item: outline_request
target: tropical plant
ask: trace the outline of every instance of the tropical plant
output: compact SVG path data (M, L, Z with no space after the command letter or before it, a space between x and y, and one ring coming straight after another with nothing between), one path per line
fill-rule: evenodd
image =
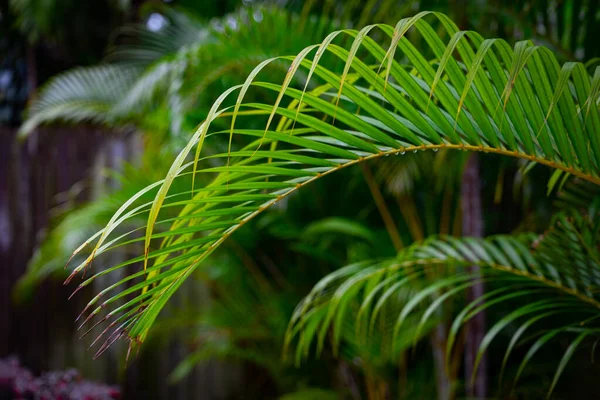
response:
M295 57L272 58L258 64L244 84L232 87L217 99L203 122L172 165L165 178L133 195L113 216L105 228L91 237L85 244L96 242L86 259L74 268L69 280L88 269L94 259L125 243L143 242L144 254L93 274L77 287L85 287L96 279L136 263L141 267L99 293L85 308L87 322L110 305L125 300L100 321L108 324L99 354L120 337L128 338L131 346L143 342L161 309L186 278L226 239L261 212L323 176L370 159L413 152L444 149L494 153L542 164L597 185L600 161L599 68L592 77L581 63L568 62L561 66L551 51L527 41L519 42L512 48L502 39L485 39L473 31L461 31L443 14L426 12L399 21L396 26L370 25L359 31L346 30L331 32L320 45L308 46ZM496 267L519 278L511 285L529 286L541 282L567 294L562 302L554 295L555 306L544 308L544 299L531 302L518 316L525 316L536 307L549 312L578 303L582 315L593 317L595 310L595 235L584 232L584 254L567 247L562 257L548 261L560 249L549 234L533 253L518 238L432 240L399 253L399 259L365 269L364 263L338 273L356 272L360 278L370 271L378 276L366 284L366 292L418 278L437 264L450 265L479 263L483 267ZM473 283L463 271L425 287L418 298L423 299L450 284L458 285L438 298L427 310L434 310L445 298ZM137 229L113 239L109 236L116 228L138 213L148 213L145 235L139 237ZM265 66L287 60L291 64L281 84L257 80ZM222 137L227 138L230 147L224 152L203 155L203 148ZM583 329L564 355L557 376L581 341L594 332ZM275 102L244 101L251 88L258 93L277 93ZM578 214L580 222L566 237L575 237L590 220L596 213ZM191 177L192 184L187 190L174 192L174 183ZM305 338L310 338L320 324L318 319L303 327ZM568 268L564 254L578 254L578 268ZM410 301L403 309L400 322L407 316L417 301ZM175 218L160 218L166 208L179 211ZM348 35L353 39L348 49L335 43ZM472 302L462 313L468 319L478 305ZM503 274L493 274L482 278L504 283ZM201 186L196 183L204 176L215 176L211 183ZM230 148L233 140L246 139L240 150ZM500 294L492 289L484 300L493 302ZM216 122L230 121L225 129L210 129ZM154 201L140 204L140 197L153 193ZM395 265L412 265L409 276ZM297 74L303 83L298 90L292 83ZM340 303L334 303L327 317L332 318ZM547 288L534 288L530 295L543 294ZM504 320L488 332L491 339ZM571 324L551 332L572 329ZM195 145L195 157L187 160ZM377 43L391 42L387 48ZM238 90L237 99L229 99ZM534 324L530 318L524 327ZM264 128L256 129L259 120Z
M548 392L550 396L563 370L577 348L585 337L597 337L598 300L594 290L600 278L598 259L598 230L595 224L598 202L598 198L583 215L571 209L557 214L550 229L543 235L495 236L485 239L431 238L421 244L414 245L399 253L397 257L374 264L350 265L324 278L299 306L292 320L288 334L288 342L298 335L297 357L306 356L314 340L321 349L325 335L331 328L334 345L339 345L343 325L339 321L347 314L355 315L358 331L365 342L376 325L385 304L397 297L396 292L416 282L421 288L389 323L392 346L400 342L396 339L408 323L407 318L421 307L420 322L408 325L416 331L415 340L440 306L450 298L459 294L476 283L467 267L474 264L486 270L483 279L493 287L481 298L471 302L455 317L448 339L447 360L451 360L461 326L483 310L504 303L512 304L513 311L499 320L489 329L480 346L476 361L476 366L494 338L511 323L518 323L502 362L500 380L511 353L522 338L534 341L516 372L515 383L521 375L526 365L540 348L560 333L571 333L576 337L564 354ZM447 276L434 281L422 279L442 266ZM550 323L526 337L533 326L542 324L547 319ZM350 301L361 298L356 311L351 311ZM556 318L564 314L567 318Z
M432 140L431 132L424 130L425 123L411 116L420 114L427 123L433 120L433 130L441 134L441 144L459 144L461 142L473 145L477 142L472 141L482 135L482 143L498 150L503 154L516 151L525 156L522 161L529 161L532 156L541 156L542 159L564 161L557 139L561 134L560 128L556 138L553 136L556 130L550 125L550 115L558 114L559 126L563 124L563 116L559 110L558 100L564 98L558 86L564 85L562 91L575 90L574 81L562 85L553 80L552 72L546 77L551 91L555 97L545 105L540 101L535 104L539 106L541 117L531 117L521 99L530 96L526 84L532 85L531 91L541 97L543 82L536 88L531 76L533 61L518 60L520 57L533 57L531 53L543 53L541 50L528 49L526 44L514 53L504 43L487 43L473 33L459 33L452 27L447 33L456 35L448 42L446 32L441 35L443 50L438 47L437 54L429 41L435 41L431 31L429 41L418 28L407 29L404 33L416 49L418 49L426 62L431 62L432 68L415 68L415 58L406 56L397 63L388 64L389 60L395 58L384 48L378 51L373 50L374 47L350 49L350 53L356 50L357 60L362 59L367 65L361 69L355 65L349 66L347 77L344 77L344 63L343 48L348 48L356 33L340 34L334 40L343 50L327 50L318 63L328 67L337 76L337 81L325 78L318 66L308 80L312 66L308 61L296 71L296 77L290 82L289 85L307 91L307 94L300 94L300 98L312 95L322 100L330 100L343 93L344 96L326 113L319 106L312 106L303 98L298 108L298 115L325 117L325 125L316 130L321 137L327 124L332 124L360 138L363 145L373 144L380 149L385 142L379 142L380 138L363 140L366 138L356 131L364 131L364 125L351 124L338 118L338 106L342 111L365 114L365 109L360 106L361 97L356 101L356 93L352 92L355 97L350 97L345 86L356 87L367 98L375 99L375 103L382 103L366 111L366 115L357 117L371 124L374 114L380 125L375 125L378 130L387 128L384 134L394 139L399 131L403 139L408 139L405 132L400 132L396 125L407 127L409 132L412 131L421 142L419 145L437 143ZM258 18L263 18L263 23L253 26L254 12L234 14L215 24L202 23L183 15L165 13L169 20L168 28L155 36L138 26L127 27L121 37L125 43L141 41L144 46L117 46L109 59L113 63L67 74L48 85L42 92L41 100L31 110L31 121L23 131L29 130L39 123L60 119L71 121L89 121L118 126L131 123L146 131L169 130L177 139L168 145L170 149L178 149L183 138L180 133L207 117L207 113L202 110L211 107L205 102L210 101L204 93L208 93L207 89L220 90L238 82L228 75L240 76L250 71L251 66L272 55L295 53L303 47L321 38L328 31L334 26L325 19L317 20L317 23L306 28L309 34L288 47L282 36L272 32L285 32L287 28L299 32L299 27L311 20L295 19L291 17L292 24L287 14L278 10L267 10L266 15L262 8ZM260 136L265 138L249 145L248 135L234 135L233 140L224 132L219 136L210 132L211 138L204 143L203 152L211 153L205 160L198 160L198 170L218 166L236 166L229 161L241 161L235 157L240 147L252 158L246 161L259 167L265 166L259 160L262 148L255 153L258 143L271 144L273 151L279 152L282 145L290 154L298 150L297 144L281 140L282 144L267 136L270 132L260 135L255 131L255 137ZM524 29L526 35L531 35L559 52L559 57L570 57L581 47L581 39L584 38L580 33L568 35L573 31L564 26L576 26L587 33L586 24L573 22L581 19L580 13L572 10L583 9L590 11L595 6L586 2L574 5L569 1L566 7L560 6L557 12L558 26L547 24L548 32L541 32L540 29ZM76 230L74 228L81 224L80 219L67 216L63 224L51 235L59 245L48 243L47 250L42 249L31 268L30 281L36 282L50 271L61 269L62 261L56 261L53 250L69 245ZM278 90L247 90L243 103L259 103L263 108L257 112L265 112L265 117L251 117L243 111L240 116L248 115L245 119L245 127L263 131L269 106L279 101ZM133 195L133 188L140 189L149 182L143 178L137 184L130 185L121 193L106 199L110 206L105 208L96 208L102 212L94 214L94 209L90 207L91 215L98 215L98 224L103 225L118 207L118 203L125 203ZM392 159L382 159L377 165L375 175L383 174L388 176L388 186L401 186L407 182L403 177L411 177L418 170L409 166L403 175L402 170L392 169ZM122 224L113 233L121 234L142 226L141 221L147 220L152 207L149 207L156 192L150 190L138 199L136 204L149 203L126 224ZM184 172L172 182L177 186L169 188L169 195L189 192L189 182L193 176L198 181L203 174ZM541 16L552 12L544 7L524 7L522 14L518 16L533 22L532 27ZM363 27L369 20L366 15L371 12L381 16L392 2L383 2L383 7L364 7L365 14L353 19ZM490 15L483 13L467 21L468 25L458 16L461 26L493 26L495 21L490 22ZM426 274L427 280L410 280L415 288L427 287L434 279L448 276L439 268L432 270L435 274ZM519 19L512 19L513 16L499 20L498 33L519 30ZM386 36L391 36L393 40L402 36L400 32L397 37L389 30L375 28L370 33L375 41L385 43ZM418 225L407 224L406 228L410 233L408 242L405 238L406 232L401 231L405 244L412 240L423 240L423 230L414 227ZM409 208L410 201L401 195L400 209L405 220L415 220L414 208ZM272 63L268 67L273 66L269 76L260 73L264 80L272 83L278 71L284 71L288 67L278 61ZM176 219L183 204L176 204L161 211L161 218ZM412 92L407 90L405 82L398 79L409 75L425 94L419 97L412 86ZM592 101L582 101L577 94L573 95L575 110L581 114L581 108L592 108L592 114L596 109L591 106ZM541 127L546 125L550 144L546 148L551 148L556 154L546 153L539 137L544 130ZM230 126L227 117L213 120L213 129L221 128L226 132ZM558 171L551 180L551 187L555 183L559 184L571 175L567 173L561 173L564 169ZM356 4L361 2L348 2L343 19L349 18L356 12ZM516 83L525 75L520 94L513 92L509 83L512 77ZM325 137L315 138L317 143L329 143L340 138L325 131ZM533 148L533 154L522 137L521 129L527 127ZM454 99L442 101L436 86L444 84L447 87L446 96ZM384 110L401 122L394 124L389 117L386 123L385 117L376 117L378 111ZM438 114L432 116L430 107L440 108L441 114L449 123L445 127ZM336 8L335 2L323 2L322 7L325 14ZM165 233L171 228L168 223L156 226L157 235ZM315 88L314 82L327 83L322 92L309 92ZM568 129L562 131L569 149L576 144L566 133ZM63 88L85 89L70 97L59 97L72 91ZM539 57L538 66L553 58L546 53ZM417 114L403 114L405 104L411 105ZM265 29L281 23L286 29L269 29L269 35L264 35ZM475 93L475 102L482 105L477 109L476 104L467 105L469 96ZM112 77L108 81L115 82L114 90L105 86L106 76ZM290 123L292 127L302 124L304 128L316 129L300 121ZM145 245L141 239L128 244L128 247ZM457 155L449 149L445 158L434 157L443 160ZM589 88L589 99L593 100L597 89ZM348 141L344 144L338 142L332 143L339 149L349 145ZM490 123L486 124L483 116L487 112L492 117ZM319 162L330 157L317 151ZM281 97L283 106L289 97L294 97L288 93ZM399 164L407 164L404 162L408 157L395 157L394 161L400 160ZM355 340L352 335L344 335L347 344ZM495 145L488 137L496 135L500 139ZM471 52L471 60L466 62L462 55ZM183 223L189 229L189 237L198 238L192 235L194 228ZM249 194L265 194L249 187ZM300 132L301 137L309 136L309 140L316 141L308 133ZM504 133L513 133L513 145ZM489 68L489 64L499 60L497 68ZM81 252L78 253L73 262L81 262ZM418 160L425 160L425 154L413 156ZM494 7L491 1L487 4L486 13ZM570 71L558 74L570 79ZM383 87L372 83L374 80L384 82ZM165 246L178 239L165 239ZM408 74L401 74L397 68L405 68ZM163 156L168 159L172 152L162 152ZM289 131L291 113L288 112L287 121ZM298 159L287 159L288 163L298 163ZM80 214L86 220L87 214L85 209ZM585 125L586 117L577 116ZM435 230L427 229L426 234L436 233ZM228 153L227 162L222 161L225 153ZM391 237L399 250L397 238ZM121 299L111 304L123 305ZM464 45L463 41L472 40L472 44ZM435 296L443 295L443 291L435 292ZM136 265L127 268L136 272ZM266 40L254 40L257 35ZM452 132L458 141L452 142ZM399 312L399 308L394 308L389 312ZM496 100L496 106L493 111L491 105ZM423 173L429 177L432 175L431 171ZM156 296L148 297L149 304ZM349 149L355 154L359 148ZM296 170L296 166L282 165ZM313 11L302 11L305 16ZM586 51L584 55L593 54L593 51ZM181 238L179 244L190 238ZM268 177L277 181L281 179L277 177ZM234 193L234 191L224 191L223 194ZM316 152L311 147L309 155ZM277 161L277 156L267 162ZM487 85L484 83L486 79L492 83ZM427 99L427 105L423 107L424 99ZM538 128L532 124L541 122ZM286 125L280 125L282 133ZM194 212L201 212L199 210L191 211L189 218ZM278 119L283 114L278 110ZM346 163L341 160L334 160L342 164ZM220 185L229 190L229 185ZM402 302L395 305L403 308ZM265 186L266 191L274 188ZM343 84L343 90L336 91ZM239 108L241 110L247 106L244 104ZM585 132L592 132L597 126ZM255 178L260 181L262 178L257 175ZM442 170L450 173L453 169ZM487 98L479 93L487 93ZM512 98L520 96L516 102ZM223 157L213 157L220 153ZM136 303L131 303L132 311ZM248 51L240 52L241 47ZM310 10L314 5L304 8ZM390 173L384 171L390 167ZM354 325L348 329L354 331ZM587 201L582 206L587 208ZM393 87L392 95L388 93ZM212 144L211 149L205 145ZM180 37L182 40L171 40ZM461 130L464 124L468 127ZM292 128L295 137L297 132ZM196 225L197 221L189 220ZM473 125L469 132L469 124ZM452 77L451 70L456 74ZM437 28L437 22L432 25ZM370 80L364 77L370 75ZM409 250L403 250L402 255ZM155 155L160 153L148 152ZM458 56L451 55L458 52ZM489 71L496 71L496 75ZM290 108L293 113L296 109ZM405 51L407 47L401 47ZM581 51L577 53L581 57Z

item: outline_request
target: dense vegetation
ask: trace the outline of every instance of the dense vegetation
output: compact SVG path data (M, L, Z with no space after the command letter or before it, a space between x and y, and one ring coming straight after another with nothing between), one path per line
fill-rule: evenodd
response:
M116 175L116 189L60 217L32 259L14 294L26 299L49 275L62 275L78 295L91 296L77 321L99 356L121 338L129 343L123 357L157 349L163 336L180 334L190 352L169 377L176 382L200 363L217 358L241 361L250 367L245 394L254 398L456 398L461 396L534 398L597 395L592 360L599 335L600 228L597 224L600 198L600 46L592 40L600 26L597 1L520 2L511 7L492 1L452 7L435 2L336 1L245 5L221 17L206 21L197 9L162 5L151 8L146 24L124 24L114 36L103 63L64 72L47 81L30 104L19 135L24 139L44 123L99 124L126 136L142 136L143 154ZM24 29L29 29L27 9L35 2L15 1Z

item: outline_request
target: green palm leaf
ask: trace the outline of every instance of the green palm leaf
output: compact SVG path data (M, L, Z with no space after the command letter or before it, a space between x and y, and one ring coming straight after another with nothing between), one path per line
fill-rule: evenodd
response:
M98 124L113 125L118 121L120 116L113 106L126 95L127 91L134 83L140 73L140 69L136 67L113 65L108 64L89 67L83 67L68 71L53 78L41 88L37 96L29 108L27 118L20 129L19 136L24 137L39 125L50 122L60 121L72 123L89 122Z
M365 345L369 342L372 326L377 323L384 335L390 336L395 350L404 343L400 335L405 333L406 319L411 316L418 319L409 326L414 345L427 324L431 325L436 310L453 297L457 296L476 283L467 268L472 265L480 265L485 280L495 285L482 297L468 304L456 315L448 338L447 357L449 361L461 327L479 312L503 303L511 304L513 310L492 325L481 342L475 363L475 370L483 354L498 335L510 325L518 326L506 351L502 366L502 371L514 348L528 331L530 338L538 338L531 346L517 373L516 380L535 353L545 344L560 333L571 333L577 335L560 362L549 391L550 396L566 364L585 337L599 335L597 320L600 301L598 290L600 283L600 262L598 255L597 201L583 214L569 209L556 215L550 229L544 235L497 236L486 239L470 238L432 238L401 251L395 259L350 265L331 274L318 283L297 308L290 322L286 340L287 346L296 343L297 360L308 357L311 347L316 341L318 350L324 346L325 332L333 332L330 336L334 350L347 339L338 334L343 328L343 315L354 315L358 339ZM382 329L380 312L384 307L397 304L400 299L400 305L392 315L392 325ZM444 268L441 277L434 280L426 278L434 271ZM551 325L545 330L538 328L541 322ZM352 303L358 302L358 312L352 310ZM408 296L403 292L412 287L413 293Z
M311 46L294 57L269 58L253 70L244 84L233 87L218 98L201 125L178 156L164 180L145 190L155 194L153 204L140 204L134 195L95 237L99 239L84 262L74 268L71 278L88 268L92 260L123 242L144 242L144 254L128 262L98 271L79 285L86 286L96 278L142 260L141 271L129 276L102 292L88 304L89 320L120 298L129 300L109 313L107 320L118 326L100 348L100 353L118 337L127 336L134 342L143 341L162 307L188 276L228 237L259 213L320 177L366 160L408 152L443 149L491 152L544 164L596 184L600 183L600 116L597 105L600 74L591 77L582 65L570 62L561 67L551 52L528 41L517 43L513 49L503 40L485 40L475 32L461 32L445 15L426 12L400 21L396 26L372 25L360 31L345 30L332 33L319 45ZM149 212L145 237L126 236L110 241L110 233L135 212ZM258 81L261 70L271 63L292 61L282 85ZM501 238L494 245L504 249L502 265L528 272L528 264L511 252L520 245ZM203 154L204 145L223 136L246 143L241 149L215 154ZM173 183L191 174L196 183L199 177L214 177L209 185L190 188L186 197L171 191ZM245 94L252 90L278 100L272 103L244 102ZM444 241L425 248L435 257L450 249ZM214 122L234 116L229 129L213 129ZM291 77L305 73L304 90L294 88ZM173 207L180 212L176 218L161 219L161 210ZM406 34L409 30L427 45L417 50ZM346 35L353 39L348 49L335 43ZM464 261L470 263L477 254L474 249ZM310 91L305 88L313 81L320 86ZM166 229L165 233L155 234L156 225ZM484 243L476 243L479 251L487 248ZM127 282L128 290L115 291ZM195 146L195 157L188 161Z

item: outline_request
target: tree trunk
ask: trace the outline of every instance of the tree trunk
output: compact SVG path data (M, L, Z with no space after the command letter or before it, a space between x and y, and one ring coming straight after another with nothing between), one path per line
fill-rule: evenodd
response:
M482 237L484 232L481 199L481 188L477 155L470 155L464 170L461 191L463 236ZM471 381L475 361L478 349L485 333L485 314L481 311L465 325L465 381L468 396L478 399L485 399L488 391L487 376L487 361L485 356L481 359L475 379ZM484 286L481 282L472 286L467 293L467 300L472 301L481 297L484 293ZM480 275L480 269L477 265L468 268L474 275L473 279L478 279Z

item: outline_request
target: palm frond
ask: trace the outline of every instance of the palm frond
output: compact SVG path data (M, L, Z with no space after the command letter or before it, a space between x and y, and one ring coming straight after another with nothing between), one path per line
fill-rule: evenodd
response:
M331 33L321 44L307 47L296 56L269 59L259 64L243 84L229 89L215 101L206 118L173 163L166 177L125 202L104 229L94 236L99 239L84 262L74 268L71 278L86 270L93 260L121 241L144 241L144 254L127 262L140 264L140 270L102 292L88 304L88 320L118 299L128 297L129 301L109 314L108 321L119 326L101 347L100 353L117 338L127 336L134 342L143 341L162 307L187 277L228 237L260 212L323 176L370 159L413 152L444 149L488 152L529 160L555 168L596 184L600 183L600 117L597 101L600 90L600 74L591 77L581 63L567 63L561 67L549 50L526 41L517 43L513 49L501 39L483 39L478 33L461 31L443 14L423 12L414 17L401 20L396 26L370 25L360 31L344 30ZM133 239L126 237L110 240L110 233L130 216L132 208L149 214L145 237ZM270 63L288 60L291 64L282 84L258 81L260 71ZM239 150L203 155L202 148L219 136L248 143ZM195 183L200 177L215 176L207 186L192 186L186 196L170 191L174 182L190 175ZM273 103L244 102L249 89L277 96ZM180 212L175 219L159 219L160 211L166 208L174 208ZM301 70L306 76L304 90L293 87L293 78ZM427 45L418 51L406 35L410 29L412 38L418 34ZM98 277L123 267L117 265L94 274L79 286L85 286ZM152 205L136 205L137 198L147 192L155 195ZM230 129L212 130L213 123L231 117ZM348 49L336 44L336 38L346 36L354 39ZM135 283L125 291L111 292L132 279ZM319 84L314 90L305 90L310 81ZM517 261L505 254L507 267ZM157 234L154 227L169 228ZM188 161L194 146L196 155ZM229 97L238 90L236 100ZM378 42L391 44L383 48Z
M139 68L107 64L90 67L83 67L68 71L53 78L43 86L29 107L26 120L21 127L19 133L20 137L26 136L38 126L42 124L59 121L73 123L90 122L102 125L114 125L118 119L118 114L114 107L126 94L128 89L132 86L140 72Z
M555 202L558 209L564 209L571 208L584 210L588 208L591 203L597 198L600 197L600 187L584 180L578 179L569 179L560 191L558 191Z
M290 322L286 342L288 346L295 342L297 362L306 358L315 343L318 351L323 348L325 339L330 339L334 348L339 347L347 336L343 320L348 317L354 320L357 334L363 346L368 344L374 327L391 337L392 351L406 345L401 335L409 331L414 345L426 325L435 322L436 313L446 302L464 292L479 280L490 283L491 289L481 298L469 303L456 315L448 339L447 357L449 361L461 327L475 315L484 310L505 303L512 305L512 310L493 324L480 344L476 364L495 338L509 326L517 327L506 350L502 366L503 370L515 346L525 341L534 341L517 372L516 381L535 352L559 333L575 335L571 346L566 350L550 387L550 396L565 365L583 339L589 336L598 336L598 312L600 305L598 290L600 283L599 234L595 223L598 211L594 203L585 215L571 209L557 214L549 230L540 236L529 234L516 238L512 236L497 236L486 239L470 238L431 238L422 244L416 244L403 251L394 259L350 265L325 277L298 306ZM382 311L392 303L397 304L398 299L405 299L400 309L393 313L386 324L381 325ZM483 276L474 279L468 268L471 264L482 267ZM411 287L415 292L408 297L402 292ZM412 323L407 319L411 316L417 320Z

